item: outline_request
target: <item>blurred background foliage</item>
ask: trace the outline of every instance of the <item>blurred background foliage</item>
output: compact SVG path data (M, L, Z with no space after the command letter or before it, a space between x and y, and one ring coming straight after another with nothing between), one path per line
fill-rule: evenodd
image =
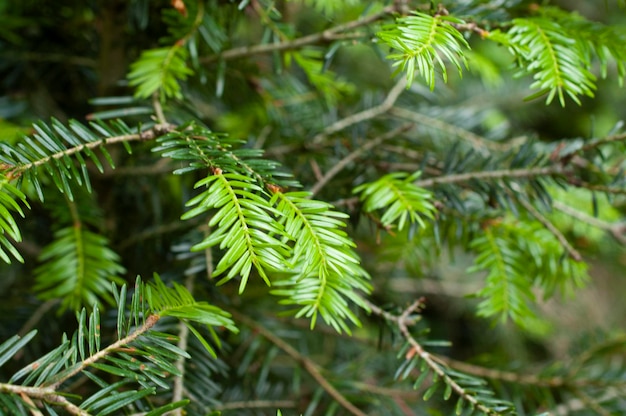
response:
M475 313L479 300L470 296L483 288L485 275L467 273L475 258L460 244L438 246L428 230L411 239L406 231L392 235L368 221L352 198L352 188L374 174L421 170L431 177L448 165L458 172L475 162L465 139L476 135L508 149L529 138L548 149L567 138L571 143L608 135L626 116L626 96L612 73L599 80L595 98L581 97L581 105L546 105L542 98L528 101L530 77L514 77L513 60L503 47L471 35L468 69L461 79L454 70L432 90L419 78L397 100L394 109L335 133L324 129L349 116L375 107L388 97L397 80L386 56L388 49L373 39L380 26L362 26L343 37L298 49L223 60L219 53L248 45L269 44L309 35L381 10L392 2L263 0L210 0L199 3L205 8L199 30L192 35L188 58L193 75L182 86L182 95L166 102L167 121L180 124L193 117L215 130L244 140L248 148L263 148L267 158L277 160L309 190L324 174L365 142L389 131L399 119L417 123L413 130L360 155L358 163L350 163L315 195L351 214L350 232L374 287L371 302L394 313L423 295L427 302L418 328L429 329L428 339L450 341L451 346L435 346L432 351L460 363L527 374L567 376L564 368L578 361L586 345L603 345L615 352L607 371L624 371L624 236L611 225L624 221L624 196L551 186L546 191L564 207L546 214L589 263L589 284L567 296L537 301L541 323L525 330L512 323L479 318ZM179 220L199 175L171 177L172 164L151 153L151 144L135 143L131 155L117 149L110 150L117 169L106 168L101 175L90 167L93 195L75 194L85 226L105 237L120 258L122 278L127 281L159 271L165 280L183 281L193 275L194 295L230 309L241 328L240 334L224 334L224 344L216 360L190 340L187 391L192 400L188 414L274 414L279 407L286 414L347 414L303 368L307 359L323 369L324 378L369 415L451 414L454 403L443 402L439 393L426 403L409 381L393 381L401 335L380 317L359 312L363 324L350 338L322 325L309 332L309 323L276 315L281 309L261 279L251 279L244 294L238 296L236 283L219 287L206 277L206 253L189 253L190 243L209 231L198 222ZM128 124L148 122L153 111L150 97L135 98L126 76L144 50L172 44L187 33L170 30L184 16L169 1L129 0L0 0L0 140L15 144L37 121L123 117ZM0 336L2 340L33 326L40 330L38 342L25 351L26 358L38 357L56 345L61 333L73 331L73 314L37 286L38 260L59 229L73 203L52 193L43 204L32 198L30 212L19 223L25 241L18 245L26 263L0 266ZM533 8L554 5L605 24L626 25L625 10L615 1L491 1L442 1L451 15L485 25L531 15ZM475 375L489 377L497 394L517 405L519 414L624 414L623 375L617 403L604 412L569 402L574 411L562 406L571 397L557 389L531 380L508 380L478 369ZM468 239L485 225L488 203L464 199L463 224L449 233ZM602 156L617 167L623 163L623 146ZM408 8L429 11L431 2L408 2ZM190 16L197 12L199 2L183 1ZM588 222L567 214L567 207L587 216ZM280 342L286 342L298 355L286 353ZM456 153L454 164L440 157ZM113 323L115 310L110 310L107 319Z

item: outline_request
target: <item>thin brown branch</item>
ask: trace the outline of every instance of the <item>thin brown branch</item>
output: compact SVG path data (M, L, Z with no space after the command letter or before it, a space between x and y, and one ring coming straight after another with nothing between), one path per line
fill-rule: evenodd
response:
M348 22L320 32L283 42L239 47L224 51L217 55L208 56L200 59L201 63L205 64L220 60L230 60L281 51L295 50L308 45L331 42L338 37L341 38L340 34L372 23L388 16L396 11L395 6L387 6L377 13L364 17L360 19Z
M297 402L290 400L277 400L273 401L269 400L253 400L249 401L235 401L227 403L212 407L212 411L222 411L244 409L252 409L269 408L273 409L286 408L293 408L297 407Z
M412 124L405 124L385 134L370 140L338 162L319 179L310 190L312 195L312 196L318 193L330 180L347 166L358 158L364 153L372 149L387 140L391 139L408 130L412 127Z
M159 94L155 92L152 96L152 104L154 111L155 109L156 118L159 124L163 125L167 125L167 123L160 100L159 99Z
M579 211L559 201L553 201L553 207L571 217L611 234L620 244L626 245L626 223L622 222L608 222Z
M416 181L414 185L427 188L445 184L451 184L467 182L471 180L491 180L512 178L510 179L528 178L542 176L560 175L566 172L565 169L559 166L552 166L548 167L543 167L523 169L507 169L490 171L470 172L459 174L454 174L441 177L425 179Z
M613 187L602 185L594 185L583 182L572 183L574 186L592 191L602 192L604 193L616 195L626 195L626 188L621 188Z
M516 198L518 202L550 232L555 236L561 245L572 259L579 262L583 260L582 255L573 247L562 233L541 213L529 202L523 198Z
M584 145L574 152L580 154L596 148L608 143L616 142L621 141L626 141L626 133L622 133L620 134L612 135L601 138L590 142ZM565 157L570 156L569 154Z
M320 133L315 136L312 141L313 144L318 144L324 140L327 136L340 131L348 127L361 122L372 119L389 111L393 106L406 87L407 82L405 77L401 77L388 94L382 103L377 106L368 109L358 113L353 114L334 123L327 127Z
M180 356L174 364L178 372L174 379L172 391L172 397L171 402L174 403L182 400L185 390L184 384L185 378L185 362L186 360L184 356ZM177 347L182 351L187 351L188 346L189 328L184 321L180 320L179 325L178 339ZM195 275L191 273L185 280L185 286L189 293L193 294ZM182 416L186 413L181 407L171 412L166 413L169 415L175 415Z
M410 333L409 327L412 326L416 319L413 315L419 312L423 305L423 299L418 299L409 306L398 316L386 312L377 307L372 309L373 313L378 314L388 320L396 324L400 332L407 342L411 345L411 349L407 353L407 359L411 359L415 354L442 380L458 395L470 404L471 407L479 410L488 415L497 415L498 413L479 402L474 395L470 394L444 371L445 363L439 359L437 355L431 354L425 350L422 346Z
M234 318L240 321L244 324L252 328L275 345L282 350L305 369L314 380L340 405L351 414L357 416L367 416L360 410L353 404L326 379L323 375L318 365L307 357L299 353L296 349L267 329L252 319L234 310L230 310Z
M69 401L61 394L56 392L55 388L51 387L34 387L0 383L0 393L9 394L14 394L33 399L40 400L53 405L65 408L70 414L82 416L89 416L91 415Z
M471 144L473 148L483 155L487 156L492 151L503 151L508 149L512 145L509 143L498 143L490 141L472 132L439 119L433 118L417 112L398 107L393 107L389 109L389 114L396 117L411 121L419 125L426 125L441 131L455 137L461 138Z

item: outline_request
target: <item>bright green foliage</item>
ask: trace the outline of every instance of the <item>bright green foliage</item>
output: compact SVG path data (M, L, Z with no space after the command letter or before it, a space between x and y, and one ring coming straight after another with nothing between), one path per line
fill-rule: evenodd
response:
M274 210L268 206L267 200L261 196L263 191L250 177L234 173L217 172L196 183L196 188L205 187L204 191L189 201L186 206L195 207L183 215L183 219L192 218L214 208L218 209L209 222L209 227L213 228L209 236L192 249L197 250L205 250L217 245L226 251L213 274L217 276L229 270L222 282L228 281L237 275L241 275L240 294L244 290L253 266L266 283L270 285L266 270L277 271L287 266L284 260L289 248L278 240L283 232L272 216Z
M322 94L329 106L335 106L342 94L348 94L354 91L354 86L342 79L338 78L336 74L332 71L324 68L325 63L322 51L311 49L306 49L292 55L294 60L297 64L306 74L309 82Z
M565 94L575 102L581 104L579 96L593 97L596 86L596 76L591 71L593 59L597 58L601 66L601 76L606 79L610 60L615 62L620 86L626 74L626 53L622 46L626 38L626 33L621 27L609 26L587 20L578 14L565 12L552 6L539 9L540 16L513 20L511 29L505 34L497 30L490 33L489 38L506 45L519 61L520 70L517 75L532 74L535 81L530 87L539 91L527 98L531 99L547 94L547 103L558 97L560 104L565 107Z
M293 269L287 271L291 276L275 283L278 288L271 293L287 298L280 303L299 306L295 317L306 317L311 319L311 329L315 324L319 313L323 320L340 332L351 332L346 321L359 325L359 320L350 309L349 301L363 308L368 309L361 297L362 293L369 293L371 289L367 272L359 265L360 261L353 249L355 245L342 229L345 225L342 219L348 215L331 210L332 206L324 202L308 199L310 194L303 192L284 193L276 191L271 201L281 215L280 223L284 225L285 232L294 243L291 261Z
M478 314L487 317L497 316L504 320L510 318L520 325L530 329L541 330L542 327L532 308L535 296L532 291L534 286L540 287L548 298L558 289L561 293L568 293L574 288L582 286L588 280L585 263L575 261L569 257L554 236L537 222L507 219L486 226L482 235L475 237L470 246L477 254L470 272L483 271L487 272L484 288L476 294L485 299L478 305Z
M434 89L437 66L440 70L444 81L447 82L447 68L444 59L453 64L462 75L462 64L467 65L462 49L470 47L463 36L453 25L464 23L459 19L449 16L437 15L433 16L423 13L414 12L414 15L409 16L398 19L396 24L385 27L383 31L377 34L381 41L397 51L387 56L394 61L394 66L399 67L395 72L405 71L409 87L416 73L424 79L432 91Z
M212 327L223 327L233 332L238 331L234 323L230 318L230 314L206 302L200 302L196 301L186 288L174 282L173 289L169 289L163 282L158 275L154 274L154 282L145 287L145 294L146 300L152 312L163 317L168 316L176 318L184 322L211 355L216 358L215 351L197 330L190 323L195 323L203 325L210 331L213 339L219 347L220 344L219 339Z
M35 271L37 282L35 288L42 299L62 299L61 311L68 309L77 311L84 306L90 307L99 303L103 300L110 304L114 303L110 293L111 282L122 284L123 280L119 277L126 271L119 263L120 257L108 247L107 239L86 229L80 224L59 229L54 236L54 241L44 248L39 257L40 264Z
M200 169L209 169L210 174L196 183L195 187L205 189L186 203L190 208L181 218L188 219L214 212L208 223L210 233L200 242L194 245L193 250L206 250L216 246L225 251L212 274L216 276L226 274L220 284L240 276L239 293L244 291L254 269L267 284L279 287L271 292L286 298L280 302L289 305L297 305L296 316L309 318L314 328L319 313L324 321L339 331L349 332L348 321L356 324L360 321L350 309L349 301L367 310L360 295L370 292L367 272L360 267L358 257L353 250L354 244L343 230L345 214L333 211L331 204L306 198L308 193L282 193L274 183L293 184L288 175L279 173L276 162L260 159L260 152L248 149L237 149L233 147L237 142L196 126L191 126L158 138L159 146L153 150L173 159L189 161L189 166L178 169L177 174ZM273 280L271 274L288 274L288 278ZM263 187L271 189L273 193L271 199Z
M130 85L136 87L135 97L144 98L150 97L153 93L158 92L161 99L172 98L182 98L181 88L179 82L184 80L194 72L185 64L189 54L186 49L178 45L171 47L165 47L154 49L144 51L137 61L131 66L131 70L128 76Z
M397 222L397 227L399 231L403 230L405 225L411 225L416 224L423 228L427 225L422 218L434 219L435 208L432 203L432 193L412 184L420 175L419 171L411 175L401 172L394 173L386 175L374 182L361 185L352 192L359 194L362 202L364 211L369 213L379 210L385 210L380 220L383 226L388 227Z
M23 258L19 253L7 236L17 242L21 241L21 235L20 230L12 214L17 213L23 217L24 215L22 208L16 200L17 198L22 204L26 204L26 197L21 191L11 184L6 176L2 175L0 178L0 257L5 263L10 263L12 259L8 256L9 252L18 261L23 262Z
M534 74L535 81L530 87L540 90L530 98L548 94L547 101L548 105L557 95L561 105L565 106L564 93L580 105L578 96L583 95L593 97L595 86L595 76L587 69L591 63L586 57L579 44L564 31L562 26L548 19L532 18L530 19L517 19L513 21L514 25L508 34L511 42L528 62L524 67L525 72Z

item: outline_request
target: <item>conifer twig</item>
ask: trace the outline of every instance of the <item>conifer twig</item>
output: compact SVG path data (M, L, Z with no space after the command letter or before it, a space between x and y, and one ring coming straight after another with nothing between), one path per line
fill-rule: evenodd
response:
M608 222L579 211L559 201L553 201L553 206L558 210L573 218L584 222L592 226L609 233L621 244L626 245L626 224L622 222Z
M275 43L257 44L259 45L238 47L224 51L219 54L205 57L200 59L201 63L205 64L220 60L230 60L242 58L260 54L272 53L272 52L293 50L301 48L305 46L335 40L337 36L344 32L368 25L374 22L392 14L396 11L396 6L392 5L384 8L380 11L371 15L339 25L323 31L291 40Z
M583 260L581 255L569 242L560 230L559 230L542 214L530 203L523 198L515 198L519 203L536 219L551 233L555 236L561 245L572 259L579 262Z
M350 126L376 117L389 111L393 106L406 87L407 82L405 77L401 77L390 91L382 103L377 106L369 108L366 110L353 114L334 123L327 127L320 133L315 136L312 141L313 144L318 144L328 136L344 129Z
M412 124L405 124L385 134L368 141L362 146L358 148L338 162L319 179L310 190L312 196L316 194L336 175L365 152L374 148L385 141L395 137L403 132L408 131L412 126Z
M415 355L419 356L434 373L449 386L453 391L470 404L471 407L479 410L487 415L498 415L495 411L484 405L446 373L442 368L445 364L437 355L427 352L422 346L411 334L409 328L415 323L416 319L413 315L421 310L424 304L424 298L420 298L414 302L399 315L394 315L385 311L367 301L367 305L371 308L372 312L396 324L400 332L407 342L411 345L411 349L407 353L407 357Z
M367 416L363 412L354 405L323 376L318 365L307 357L299 353L297 350L260 324L248 317L234 310L229 310L235 319L252 328L272 343L282 350L305 369L314 380L339 404L347 411L351 414L357 416Z

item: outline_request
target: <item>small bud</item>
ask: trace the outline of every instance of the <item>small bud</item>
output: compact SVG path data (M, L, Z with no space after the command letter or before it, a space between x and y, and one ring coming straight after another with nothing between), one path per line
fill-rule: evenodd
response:
M183 0L171 0L171 4L182 16L187 17L187 11L186 6Z

